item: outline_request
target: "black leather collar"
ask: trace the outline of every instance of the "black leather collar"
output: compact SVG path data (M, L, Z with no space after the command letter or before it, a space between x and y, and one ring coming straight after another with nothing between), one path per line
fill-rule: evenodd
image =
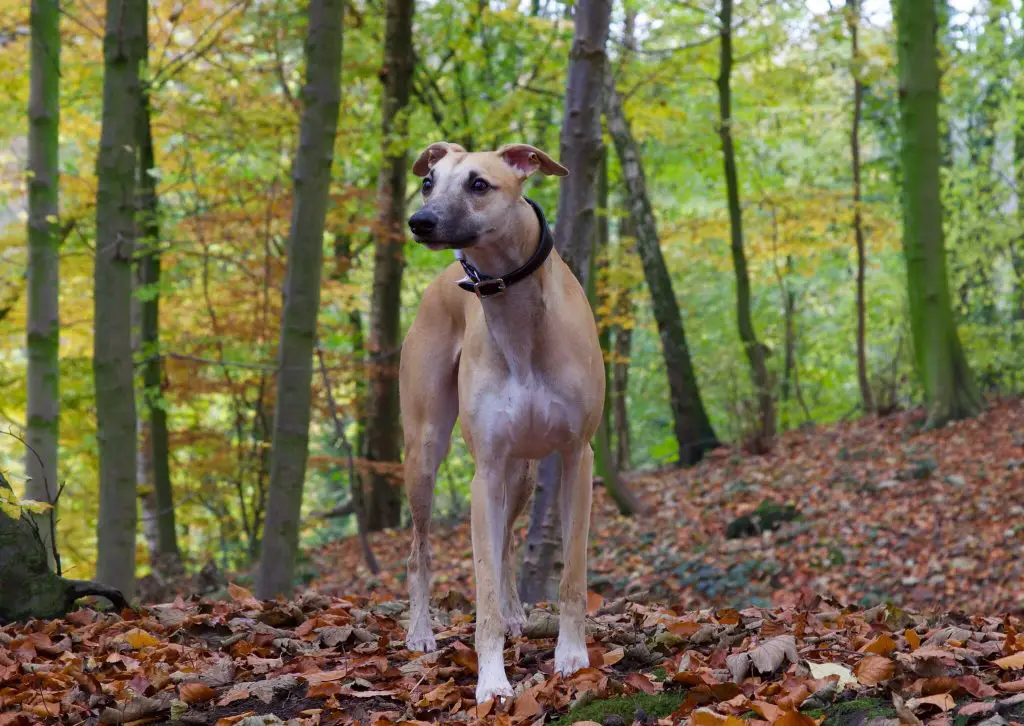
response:
M537 248L531 256L523 265L509 273L500 277L493 277L481 272L462 256L458 258L467 276L457 282L460 288L474 293L481 298L491 297L502 294L507 287L529 276L543 264L554 247L553 236L540 206L530 199L524 196L537 215L540 226L540 238Z

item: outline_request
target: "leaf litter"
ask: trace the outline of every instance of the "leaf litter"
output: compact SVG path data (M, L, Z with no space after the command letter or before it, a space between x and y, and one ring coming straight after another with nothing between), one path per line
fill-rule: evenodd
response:
M111 614L84 607L59 620L37 620L0 627L0 725L37 723L348 724L492 723L540 725L593 698L678 692L681 705L656 724L818 726L832 704L862 696L891 701L900 723L946 726L954 716L986 726L1020 723L1024 707L1024 626L1020 572L1023 560L1019 491L1024 491L1024 468L1006 463L1024 459L1024 404L1011 400L992 407L983 417L927 433L909 434L910 414L784 436L775 455L751 459L723 450L695 469L646 475L630 481L655 514L628 520L616 516L601 493L595 499L588 620L589 667L565 679L552 671L558 615L549 603L533 610L523 636L506 641L505 662L516 697L477 705L468 527L446 531L437 555L439 597L431 610L440 650L430 654L409 652L404 645L407 610L401 581L408 538L404 532L380 533L372 541L386 572L375 579L362 567L353 543L339 543L317 554L322 570L334 572L291 600L261 602L235 582L222 600L179 595L174 601ZM726 540L728 519L747 513L766 497L796 504L801 518L751 539ZM750 561L776 563L725 589L703 586L694 571L712 577ZM872 602L872 593L885 593L889 602Z

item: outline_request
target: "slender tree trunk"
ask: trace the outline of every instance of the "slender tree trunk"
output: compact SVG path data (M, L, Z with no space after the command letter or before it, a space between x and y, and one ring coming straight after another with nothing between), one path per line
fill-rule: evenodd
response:
M669 274L660 247L654 214L647 191L641 157L610 73L607 77L607 99L605 114L608 129L616 147L629 200L630 212L636 235L638 249L651 297L655 318L658 326L669 384L674 430L679 449L679 464L690 465L699 461L707 451L719 445L702 401L689 352L681 316Z
M615 331L611 383L611 414L613 421L615 448L615 467L617 471L625 471L631 469L631 441L628 412L628 381L631 358L632 332L632 322L627 323L618 322ZM634 314L632 298L628 291L623 290L618 292L615 314L616 319L620 321L628 319L632 321Z
M366 459L370 462L367 528L372 531L399 526L401 519L401 489L396 474L401 456L401 436L397 377L399 360L401 291L404 262L402 251L405 235L405 206L407 165L407 122L404 110L408 104L414 62L411 31L415 0L388 0L383 65L384 93L382 115L383 160L378 182L379 234L376 245L372 295L369 346L371 360L367 408Z
M340 102L343 4L341 0L311 0L305 51L307 65L298 149L293 168L294 193L278 360L277 389L273 430L269 495L257 583L257 596L266 599L291 592L298 547L300 514L308 450L312 373L323 256L323 239Z
M732 0L722 0L720 14L720 73L718 79L720 121L719 132L722 144L731 232L731 249L737 285L737 319L740 337L749 361L760 414L760 435L759 448L766 450L771 447L775 434L775 419L774 404L766 361L766 349L757 339L751 311L751 295L742 228L742 214L739 197L739 186L731 124L731 75L733 62L732 43Z
M874 412L874 406L867 368L866 345L866 320L865 287L866 255L861 209L862 194L861 189L860 126L863 98L858 40L860 16L859 0L849 0L848 20L851 39L851 67L854 83L854 103L851 134L851 150L853 185L853 226L857 253L856 300L857 331L856 336L857 374L864 412L870 414Z
M642 503L620 479L612 458L610 441L611 437L610 386L605 386L604 414L595 441L595 470L602 479L604 487L622 515L629 516L644 510ZM607 148L602 152L598 183L598 234L595 239L596 247L590 261L590 272L587 291L591 306L595 310L605 309L607 294L599 291L597 270L607 266L607 253L609 238L609 226ZM604 372L606 383L610 377L609 350L611 341L610 330L606 324L600 329L599 340L604 360Z
M30 448L25 457L26 498L54 505L58 489L59 350L59 223L58 219L59 145L58 141L60 54L59 9L57 0L32 0L30 15L31 28L29 126L28 273L27 277L28 297L27 342L28 364L26 440ZM55 511L34 516L52 568L57 564L52 539Z
M141 33L146 0L107 0L104 46L104 90L102 127L97 173L97 237L94 284L94 350L93 363L96 393L97 433L99 448L100 502L97 530L97 580L115 587L130 599L134 590L135 550L137 517L136 486L136 418L131 331L132 265L135 231L135 197L137 126L140 92L139 68L145 53L145 41Z
M939 76L936 51L936 10L932 0L897 0L896 11L900 84L900 120L902 140L903 194L903 243L907 269L911 323L916 365L924 387L929 426L940 426L951 420L975 415L981 410L982 402L966 360L953 319L944 247L939 176L939 125L938 120Z
M176 536L176 523L169 463L169 436L163 391L163 369L159 338L159 314L161 259L158 198L156 187L156 167L152 135L149 95L148 89L142 89L138 128L140 170L139 177L139 228L142 240L141 255L138 262L137 277L142 293L138 302L140 309L140 347L143 360L143 430L147 435L139 438L144 451L139 456L145 464L146 479L153 489L152 505L146 514L155 518L156 550L150 550L151 563L156 570L162 572L180 569L181 559ZM148 49L148 24L144 11L142 27Z
M603 147L600 123L604 93L603 78L607 61L606 48L611 10L611 0L579 0L575 8L573 42L570 54L560 146L560 162L572 171L562 179L554 234L556 248L586 290L591 253L596 235L597 184ZM520 597L526 602L535 602L556 568L551 562L562 553L558 511L558 493L560 464L555 453L543 460L539 469L537 491L533 504L519 585Z

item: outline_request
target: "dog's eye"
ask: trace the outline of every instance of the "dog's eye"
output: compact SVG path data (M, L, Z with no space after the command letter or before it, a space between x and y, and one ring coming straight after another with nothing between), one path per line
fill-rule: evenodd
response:
M490 189L490 185L482 178L476 178L471 184L472 191L479 193L483 193Z
M433 186L433 181L429 178L424 178L422 182L422 193L429 193Z

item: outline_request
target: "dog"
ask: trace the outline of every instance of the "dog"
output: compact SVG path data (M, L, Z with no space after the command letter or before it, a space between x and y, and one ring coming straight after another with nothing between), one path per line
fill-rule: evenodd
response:
M527 619L515 585L512 528L534 491L539 460L556 451L562 458L560 495L564 566L559 592L560 617L554 669L565 677L589 665L585 641L587 551L591 509L593 453L590 444L602 418L605 389L604 367L594 316L582 286L554 248L551 233L540 207L523 195L523 185L535 172L563 177L570 172L544 152L526 144L508 144L495 151L470 153L456 143L438 142L423 150L411 171L422 179L422 206L407 220L415 241L434 250L453 249L457 258L428 286L400 351L400 402L405 448L404 476L414 531L409 563L410 615L406 645L411 650L428 652L437 649L428 611L431 576L428 536L436 472L447 452L456 419L476 466L471 488L471 523L476 592L475 646L478 659L477 703L514 695L502 662L506 634L520 636Z

